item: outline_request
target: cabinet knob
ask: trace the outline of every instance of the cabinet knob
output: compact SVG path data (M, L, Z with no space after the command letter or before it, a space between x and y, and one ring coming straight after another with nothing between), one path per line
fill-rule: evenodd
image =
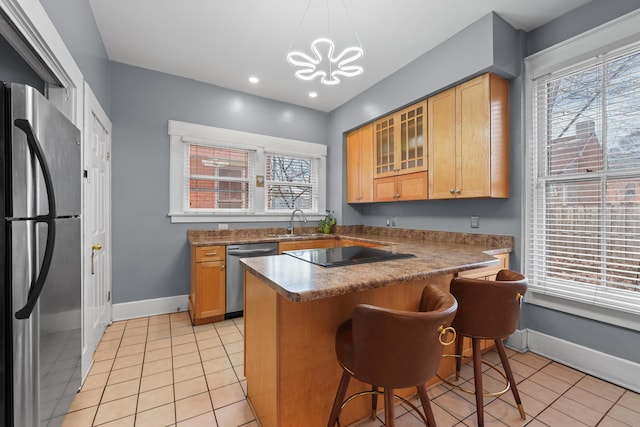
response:
M449 192L451 193L449 194L454 194L455 190L452 188L450 188Z
M225 265L223 265L219 268L222 270L226 269L225 268Z
M461 190L460 189L456 189L455 192L456 194L460 194L461 192Z

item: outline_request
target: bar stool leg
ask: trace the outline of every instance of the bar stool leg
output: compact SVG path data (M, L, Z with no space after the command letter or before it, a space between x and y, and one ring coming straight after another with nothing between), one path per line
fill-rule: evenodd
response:
M496 348L499 354L506 375L511 387L512 392L520 414L522 420L526 420L526 414L523 407L519 394L517 390L516 382L513 375L506 353L504 346L503 341L497 338L495 341Z
M436 427L435 418L430 404L430 400L428 396L426 388L423 384L419 386L417 386L418 394L420 398L426 418L427 418L428 424L429 427Z
M332 409L328 424L328 427L334 427L340 415L341 409L342 404L344 400L351 376L345 369L343 372L338 388Z
M394 395L394 389L385 388L384 392L385 408L385 427L395 427L395 418Z
M376 386L372 386L372 407L371 418L373 421L376 417L377 408L378 396L378 387Z
M481 352L480 343L480 339L472 338L473 367L474 371L475 394L476 400L477 413L478 427L484 427L483 398L483 389Z
M464 338L463 336L458 336L455 343L456 365L456 381L459 380L460 376L461 365L462 357L462 353Z

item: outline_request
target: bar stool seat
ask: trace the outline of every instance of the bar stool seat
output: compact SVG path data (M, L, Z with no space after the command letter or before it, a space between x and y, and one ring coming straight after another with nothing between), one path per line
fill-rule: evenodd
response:
M520 307L527 288L527 278L521 274L510 270L504 269L497 273L496 280L485 280L460 277L453 279L450 286L450 291L458 301L459 307L455 318L452 324L458 335L455 348L456 366L456 380L460 374L463 342L465 336L471 338L474 376L474 392L476 399L478 427L484 426L482 371L482 357L480 345L480 340L493 340L501 360L504 373L498 371L506 380L506 386L503 391L488 394L494 396L506 393L510 388L522 419L526 420L526 416L505 350L503 340L512 334L516 330L520 315ZM444 380L451 385L456 385ZM496 366L490 366L497 370Z
M389 309L362 304L355 307L352 318L339 326L336 332L336 355L343 372L329 419L328 426L340 425L339 418L342 408L355 397L372 394L372 418L375 418L378 394L384 394L385 410L385 425L389 427L395 426L394 398L398 398L413 407L427 425L431 427L436 425L427 394L425 383L434 376L440 364L444 343L457 309L457 302L451 294L434 285L427 285L423 290L419 312L414 312ZM421 413L414 405L394 395L394 389L404 388L416 387L426 416ZM345 400L345 396L351 377L372 385L371 391L356 393ZM381 386L385 392L378 391Z

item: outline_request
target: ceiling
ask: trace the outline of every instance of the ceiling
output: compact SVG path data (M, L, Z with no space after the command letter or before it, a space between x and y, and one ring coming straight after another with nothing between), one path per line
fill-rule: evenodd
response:
M171 74L326 112L333 110L444 41L491 11L495 11L517 29L529 31L589 1L583 0L399 0L216 0L89 0L110 60ZM319 80L305 81L294 78L295 69L285 58L290 47L310 53L311 40L328 35L336 42L336 53L360 40L365 55L358 62L365 70L359 77L341 78L341 84L334 86L321 85ZM256 84L249 83L248 76L256 76L261 80ZM308 97L311 91L317 92L317 98Z

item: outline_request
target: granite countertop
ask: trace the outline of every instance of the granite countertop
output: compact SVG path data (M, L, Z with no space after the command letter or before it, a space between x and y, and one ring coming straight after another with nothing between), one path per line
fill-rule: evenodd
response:
M330 268L321 267L287 255L247 258L240 260L243 267L261 279L278 293L291 301L299 302L331 297L389 285L498 264L498 260L490 255L512 252L513 238L509 236L443 232L366 226L337 227L336 234L329 235L315 234L312 228L300 229L301 234L295 237L276 237L285 234L278 229L253 229L213 231L189 230L188 237L190 244L196 246L237 244L314 239L345 239L383 244L386 250L413 254L416 258L411 258Z

